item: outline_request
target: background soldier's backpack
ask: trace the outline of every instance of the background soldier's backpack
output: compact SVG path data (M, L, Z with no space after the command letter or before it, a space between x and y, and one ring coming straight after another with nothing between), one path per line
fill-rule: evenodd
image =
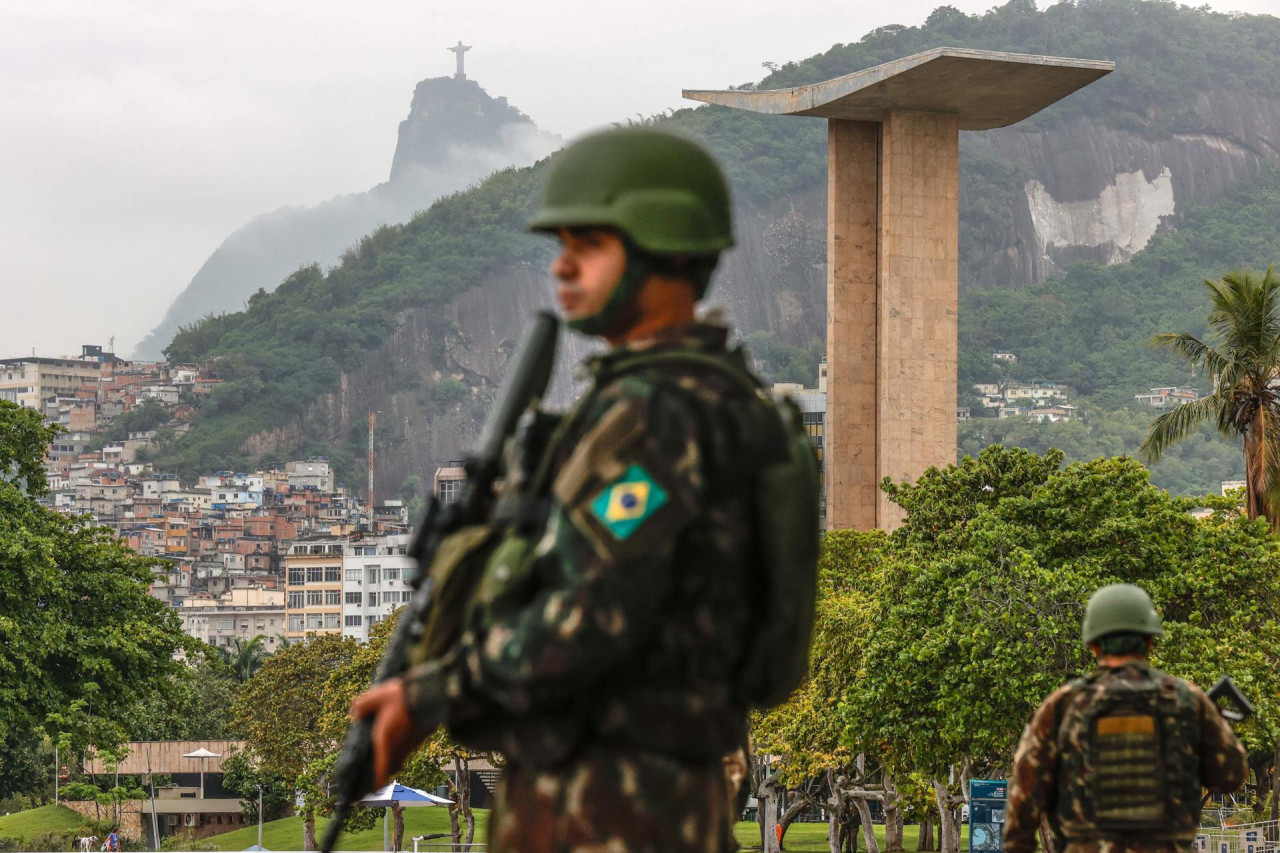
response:
M757 401L761 458L742 461L753 468L753 521L758 559L755 577L757 594L752 633L736 684L737 699L752 708L768 708L783 703L808 675L809 650L814 616L819 545L820 479L818 463L811 439L804 429L799 409L792 399L775 400L749 371L740 348L715 354L681 350L642 351L611 362L597 378L597 388L624 374L659 368L663 376L710 370L726 378ZM666 384L678 390L680 385L673 381Z
M1198 720L1191 694L1185 683L1153 670L1147 678L1136 680L1101 675L1077 680L1058 737L1061 757L1060 779L1064 789L1058 799L1059 818L1064 825L1091 828L1103 833L1151 833L1159 835L1198 824L1200 803Z

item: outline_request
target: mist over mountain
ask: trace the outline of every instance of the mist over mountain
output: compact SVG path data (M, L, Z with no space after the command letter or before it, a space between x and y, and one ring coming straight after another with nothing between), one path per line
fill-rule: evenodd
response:
M249 296L260 289L271 290L296 269L314 263L326 267L337 263L342 253L380 225L403 223L442 196L467 188L500 168L531 164L564 144L559 136L542 130L503 97L492 98L475 80L455 77L427 78L416 85L408 116L401 122L389 180L365 192L342 195L312 207L286 207L254 218L225 238L170 306L163 319L135 348L134 358L159 359L179 328L205 316L243 309Z

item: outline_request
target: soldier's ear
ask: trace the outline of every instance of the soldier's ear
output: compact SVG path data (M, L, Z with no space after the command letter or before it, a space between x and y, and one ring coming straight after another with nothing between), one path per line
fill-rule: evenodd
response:
M1087 647L1096 659L1102 655L1100 644L1092 642L1087 645Z

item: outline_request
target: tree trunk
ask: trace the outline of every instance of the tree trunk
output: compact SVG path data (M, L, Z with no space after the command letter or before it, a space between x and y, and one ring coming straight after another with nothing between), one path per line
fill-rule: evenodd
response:
M1271 777L1272 782L1271 795L1270 819L1274 822L1280 819L1280 745L1278 745L1275 751Z
M778 842L776 829L777 823L777 804L778 790L775 780L769 779L761 786L761 790L757 797L758 805L762 818L763 837L762 842L762 853L780 853L780 847Z
M867 853L879 853L879 846L875 834L869 806L866 800L860 797L855 797L853 801L860 817L866 843Z
M781 850L785 850L785 837L791 823L813 803L806 794L797 792L792 802L788 805L779 821L779 826L781 830L781 839L779 846Z
M931 853L935 850L934 843L934 829L932 816L926 812L921 821L918 836L918 842L916 850L920 853Z
M404 828L404 808L398 804L393 804L392 810L393 820L393 830L392 851L399 851L403 848Z
M317 849L316 835L315 812L313 808L307 808L304 812L303 835L303 851L313 851Z
M940 853L959 853L960 835L960 826L958 816L954 813L955 798L950 792L945 782L934 778L933 785L939 813L940 843L939 847Z
M828 809L828 822L829 826L828 837L829 853L842 853L841 849L843 837L841 816L840 818L834 809Z
M475 837L475 819L471 804L471 784L469 766L469 755L464 753L460 758L460 769L459 786L463 817L466 825L466 829L464 853L468 853Z
M1041 819L1038 829L1041 850L1045 853L1059 853L1056 848L1053 832L1048 820L1047 815Z
M455 802L449 806L449 817L451 844L456 847L460 844L461 832L459 820L460 807L456 800L456 788L455 790Z
M883 804L885 815L886 853L899 853L904 850L904 821L902 811L899 805L900 798L892 775L886 772L884 776L884 795Z
M1262 515L1271 521L1265 502L1264 497L1266 486L1266 472L1258 469L1257 462L1257 452L1251 443L1257 439L1247 435L1244 442L1246 493L1246 511L1248 519L1253 520Z

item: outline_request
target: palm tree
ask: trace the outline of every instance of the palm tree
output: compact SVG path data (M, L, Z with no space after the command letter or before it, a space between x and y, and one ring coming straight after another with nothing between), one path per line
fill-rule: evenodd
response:
M240 638L233 638L228 646L218 648L231 667L237 680L242 683L248 681L256 671L261 668L268 654L264 645L266 639L265 635L260 634L247 641Z
M1251 520L1263 515L1275 526L1280 517L1271 507L1280 508L1280 478L1273 478L1280 458L1280 316L1280 279L1271 267L1262 279L1252 272L1232 271L1217 281L1206 280L1212 307L1206 319L1207 328L1217 337L1216 347L1186 332L1158 334L1151 344L1171 349L1196 370L1202 368L1216 383L1212 394L1157 416L1140 450L1149 461L1155 461L1165 449L1193 433L1201 424L1213 421L1224 436L1242 439L1245 465L1246 510Z

